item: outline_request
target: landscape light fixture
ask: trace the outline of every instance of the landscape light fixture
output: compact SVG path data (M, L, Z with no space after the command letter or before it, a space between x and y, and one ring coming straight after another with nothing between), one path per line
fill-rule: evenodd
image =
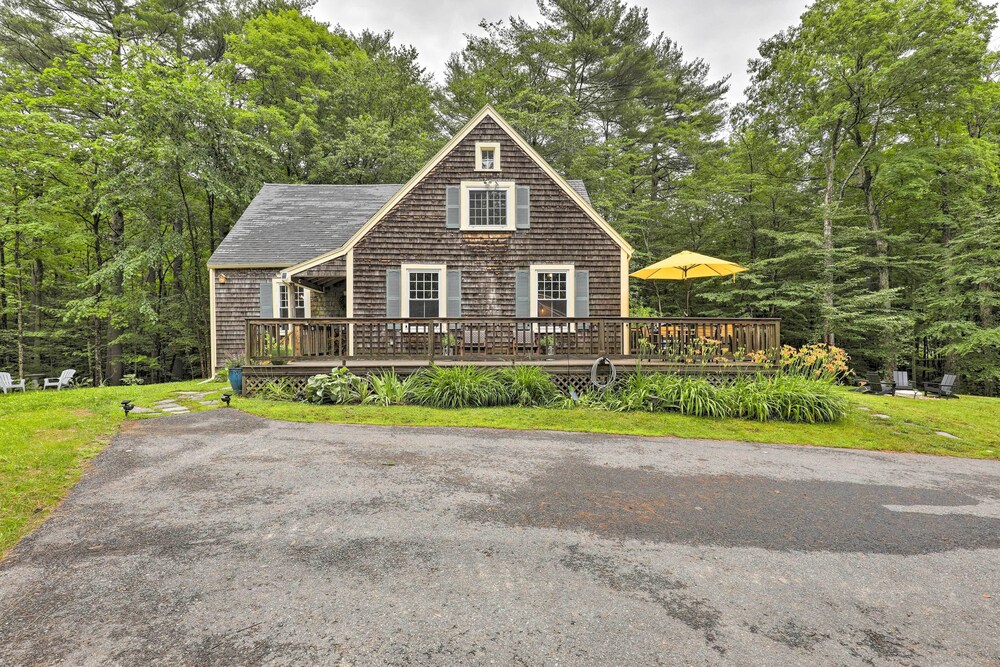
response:
M232 395L231 393L223 393L220 399L225 405L226 407L230 407L230 403Z
M129 413L133 410L135 406L133 404L131 400L125 400L121 401L121 405L124 412L125 418L128 418Z

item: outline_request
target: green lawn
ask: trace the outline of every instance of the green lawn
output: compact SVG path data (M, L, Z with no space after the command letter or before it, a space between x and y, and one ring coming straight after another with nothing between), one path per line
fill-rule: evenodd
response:
M458 426L556 430L639 435L738 440L767 443L783 443L1000 459L1000 399L969 397L948 401L867 396L850 393L852 403L869 411L854 409L846 420L836 424L800 425L689 417L676 414L616 413L584 409L573 410L501 408L451 410L418 407L324 406L235 398L232 405L255 415L292 421L425 426ZM124 418L119 403L125 397L145 406L183 390L221 391L224 385L191 382L134 387L106 388L0 395L0 555L43 520L81 476L88 460L99 453L119 428ZM186 403L192 411L209 409L196 403ZM934 431L946 431L959 439L935 435ZM876 418L875 414L889 415L888 419Z
M224 384L203 385L190 382L143 386L0 394L0 556L21 537L43 521L81 476L87 461L98 454L118 430L124 417L119 401L126 399L148 406L181 390L220 390ZM198 404L184 403L193 411L207 408Z

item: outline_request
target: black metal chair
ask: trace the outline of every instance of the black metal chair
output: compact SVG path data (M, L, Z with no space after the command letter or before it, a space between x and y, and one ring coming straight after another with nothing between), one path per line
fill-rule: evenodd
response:
M925 394L929 396L934 395L943 398L959 398L956 392L957 384L957 376L954 374L945 374L940 382L936 383L924 383Z
M868 386L868 393L871 393L881 395L893 395L895 391L895 385L891 382L883 382L879 374L874 372L868 372L866 375Z

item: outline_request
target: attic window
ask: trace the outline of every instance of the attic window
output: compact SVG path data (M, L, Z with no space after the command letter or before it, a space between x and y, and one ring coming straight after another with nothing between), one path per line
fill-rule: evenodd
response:
M500 171L500 147L499 143L492 143L476 142L476 171Z

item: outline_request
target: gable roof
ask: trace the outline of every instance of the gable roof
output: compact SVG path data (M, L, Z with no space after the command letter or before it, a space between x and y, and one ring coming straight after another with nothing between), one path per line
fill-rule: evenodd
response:
M401 184L357 185L307 185L265 184L209 259L208 267L284 267L307 260L340 247L394 194L401 188Z
M291 274L303 271L330 260L344 255L401 200L414 188L487 117L491 118L514 142L530 158L618 245L626 255L631 256L635 250L592 206L584 188L582 193L573 185L551 167L537 151L526 142L514 128L501 117L491 105L485 105L462 129L366 222L342 247L289 267L286 271Z
M395 194L402 188L401 184L351 185L309 185L265 184L209 259L208 266L212 268L226 268L243 267L282 268L307 261L340 248ZM589 197L583 181L573 180L568 184L588 203Z

